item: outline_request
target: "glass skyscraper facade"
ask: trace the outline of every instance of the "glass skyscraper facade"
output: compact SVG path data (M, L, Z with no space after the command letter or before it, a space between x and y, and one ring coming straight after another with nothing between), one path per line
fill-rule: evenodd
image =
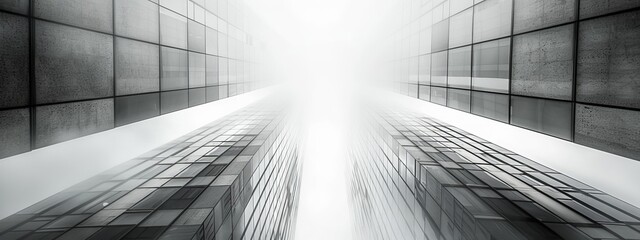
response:
M377 114L377 121L361 130L351 148L351 178L350 191L357 235L360 239L608 239L640 239L640 209L583 183L450 125L429 117L400 111L386 111Z
M279 107L264 103L249 107L212 123L161 147L80 183L0 221L0 239L233 239L289 239L294 225L300 180L299 141L297 131L288 124L288 118Z

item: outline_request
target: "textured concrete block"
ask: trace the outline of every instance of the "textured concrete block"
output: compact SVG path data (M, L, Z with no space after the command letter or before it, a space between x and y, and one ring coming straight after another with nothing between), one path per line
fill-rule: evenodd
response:
M487 0L474 6L474 16L473 39L474 42L479 42L502 37L507 36L511 33L512 0Z
M578 56L576 97L578 101L588 102L627 107L640 108L640 23L640 11L625 13L581 22L578 38Z
M567 25L549 29L530 33L514 37L512 72L513 76L511 83L511 89L513 94L568 100L572 99L573 59L573 25Z
M191 51L195 51L204 53L206 51L205 44L205 26L201 24L191 20L189 20L188 23L188 49Z
M210 102L215 101L219 99L219 87L217 86L214 86L210 87L206 87L206 102Z
M447 19L445 20L434 24L432 30L431 52L435 52L445 50L448 48L449 38L449 20Z
M206 59L204 54L195 53L193 52L189 52L189 88L205 87L206 77L206 68L205 59Z
M183 109L188 108L188 100L189 102L188 90L178 90L176 91L161 92L161 114L165 114Z
M449 89L451 88L447 89L448 93L447 94L447 105L448 107L467 112L471 111L470 110L470 105L471 93L469 90Z
M470 44L472 41L473 9L469 9L454 16L450 17L449 30L449 48L451 48Z
M574 20L575 16L575 0L514 0L514 33L518 33L542 28L569 22Z
M124 95L141 93L159 91L160 80L159 75L159 48L157 45L121 38L117 38L115 47L116 69L116 95Z
M447 85L450 87L462 88L469 89L471 84L471 46L466 46L468 47L463 47L449 50L448 63L448 76Z
M29 6L29 0L2 0L4 1L0 1L0 9L5 10L10 12L14 12L24 14L28 14Z
M113 41L112 36L83 30L62 25L41 21L36 21L35 38L36 43L35 56L36 99L37 103L47 103L113 96Z
M187 27L187 18L164 8L160 8L160 44L175 47L183 49L187 49L187 34L188 36Z
M161 63L162 67L161 84L161 90L164 91L178 89L183 89L188 88L188 55L187 51L180 50L172 48L165 47L161 47Z
M572 122L571 117L572 108L571 103L567 102L551 100L522 97L512 96L511 117L511 123L515 125L561 138L569 140L571 137Z
M207 55L206 58L206 86L214 86L218 85L219 81L219 65L218 58L217 56L213 56Z
M446 88L438 87L431 87L431 102L442 105L446 105L447 97L447 90Z
M98 0L34 0L34 12L36 17L50 20L71 25L90 29L98 31L112 33L113 31L113 8L112 1Z
M78 102L50 105L36 107L36 119L35 140L36 148L42 147L69 140L110 129L114 127L114 99L97 100Z
M472 105L471 106L471 112L474 114L485 117L504 122L509 122L509 95L480 92L473 91L471 98Z
M448 60L447 51L443 51L437 53L431 54L431 85L440 86L446 86L447 82L447 70Z
M206 53L208 54L217 55L218 53L218 32L215 30L210 28L206 28Z
M473 59L472 86L474 90L479 90L497 92L508 93L509 88L510 50L510 39L507 38L479 44L473 46Z
M577 103L576 108L575 142L581 144L598 149L634 159L640 160L640 112L621 109L578 104Z
M29 26L27 18L5 13L0 13L0 50L0 108L22 106L26 106L29 102Z
M580 5L580 18L584 18L596 16L605 14L619 11L636 7L640 7L640 1L634 0L581 0Z
M152 3L152 2L147 1L115 0L115 31L116 35L157 43L159 42L159 31L158 27L159 23L159 10L158 5Z
M206 90L203 86L202 88L189 89L189 107L194 106L200 105L205 103L206 101Z
M0 158L2 158L26 152L30 150L30 131L29 108L22 108L24 109L19 109L0 111L0 137Z
M154 117L160 114L160 93L149 93L151 94L146 94L118 97L115 98L115 125L120 126L139 121Z

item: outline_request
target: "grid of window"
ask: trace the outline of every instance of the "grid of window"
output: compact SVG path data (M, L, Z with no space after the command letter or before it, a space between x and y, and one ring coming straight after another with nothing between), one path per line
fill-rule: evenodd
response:
M162 0L158 1L102 0L77 1L73 0L17 0L0 2L0 80L0 136L0 158L20 153L194 106L254 90L267 84L257 79L259 68L257 57L259 49L250 35L254 18L246 15L242 2L225 0Z
M46 199L0 221L0 239L232 239L289 239L292 235L292 222L295 218L298 196L300 165L298 159L298 136L296 130L288 126L289 117L283 114L281 108L272 102L254 105L208 125L135 159L126 162L101 174Z
M365 127L351 149L351 202L354 207L357 229L362 239L608 239L635 239L640 237L640 209L580 182L494 144L432 118L399 111L389 111L379 114L377 122Z
M640 19L640 3L636 1L563 0L405 0L398 5L399 21L393 24L395 31L391 38L394 54L392 63L397 71L392 78L395 84L395 89L407 95L462 111L496 120L627 157L640 159L640 84L640 27L637 23Z

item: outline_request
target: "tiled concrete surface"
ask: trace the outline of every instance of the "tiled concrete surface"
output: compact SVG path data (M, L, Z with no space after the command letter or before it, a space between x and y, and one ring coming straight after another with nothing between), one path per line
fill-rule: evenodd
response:
M113 96L113 40L112 36L43 21L36 21L36 34L35 38L36 48L35 62L36 98L36 103L47 103Z
M159 43L159 31L158 27L159 23L159 18L158 5L148 1L115 0L114 4L115 24L115 33L118 35L137 39L155 43Z
M102 32L111 33L113 32L113 8L112 1L96 0L33 0L35 16L45 19Z
M30 114L28 108L23 108L19 109L7 110L0 111L0 137L0 158L9 156L29 151L30 149L30 120L29 122Z
M577 143L605 151L636 159L640 158L640 125L638 125L638 119L640 119L640 112L627 110L579 104L576 105L575 141Z
M519 33L555 25L569 22L575 20L575 2L580 0L514 0L514 33Z
M0 13L0 78L1 82L0 87L0 108L22 106L28 105L29 101L29 49L28 18L6 13Z
M87 101L68 103L40 106L36 107L36 117L35 142L36 148L42 147L80 137L110 129L114 127L114 100L110 98L108 99Z
M131 96L117 97L115 99L115 125L116 127L153 117L160 115L160 93L148 93L150 94L135 95Z

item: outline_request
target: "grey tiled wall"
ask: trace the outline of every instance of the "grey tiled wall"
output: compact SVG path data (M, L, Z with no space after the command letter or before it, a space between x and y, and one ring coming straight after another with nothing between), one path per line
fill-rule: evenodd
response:
M250 91L265 84L257 80L255 70L257 50L251 31L251 18L245 15L244 7L240 2L225 0L166 0L160 1L134 0L10 0L0 2L0 110L0 158L9 156L68 140Z
M391 47L394 51L393 62L395 89L414 97L588 146L635 159L640 159L640 60L640 1L630 0L405 0L398 3L398 17L392 25Z

